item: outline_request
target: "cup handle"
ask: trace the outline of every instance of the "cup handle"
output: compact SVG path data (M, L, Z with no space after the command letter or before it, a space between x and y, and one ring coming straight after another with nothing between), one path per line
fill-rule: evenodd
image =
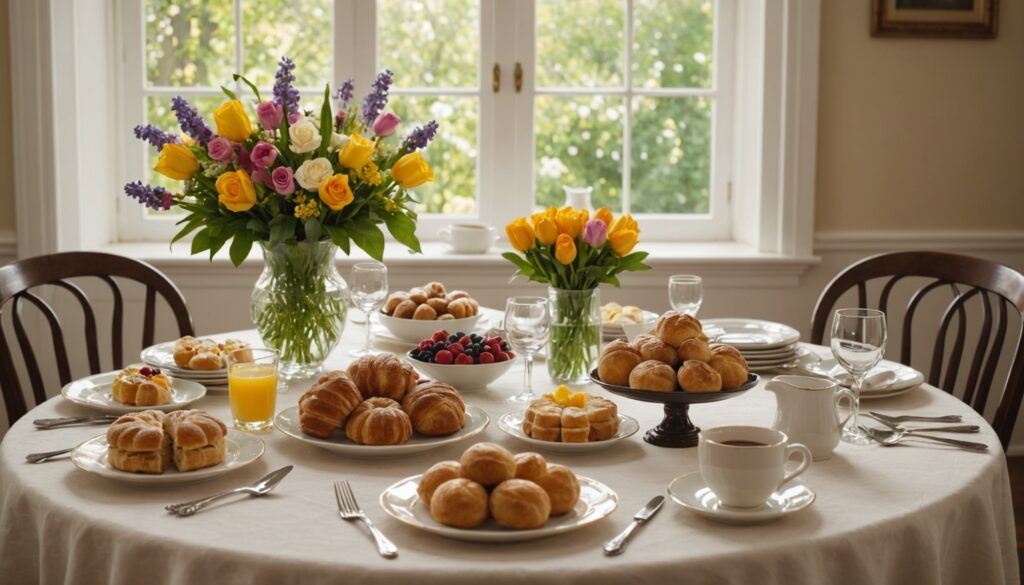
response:
M778 491L785 485L803 473L810 466L812 459L812 455L810 451L805 445L798 443L792 443L787 446L786 451L787 462L793 453L800 453L803 459L796 470L785 476L776 489Z
M444 227L439 230L439 235L441 240L446 243L451 243L451 231L449 227Z
M852 415L852 410L856 402L856 396L849 388L842 388L836 392L834 399L834 405L837 410L840 404L840 403L844 398L848 400L851 411L840 423L839 427L840 429L844 428Z

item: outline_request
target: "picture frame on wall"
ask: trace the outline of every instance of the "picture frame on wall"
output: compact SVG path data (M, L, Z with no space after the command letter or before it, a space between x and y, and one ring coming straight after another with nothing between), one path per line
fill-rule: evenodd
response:
M970 38L992 39L997 36L998 0L871 0L871 36L878 37Z

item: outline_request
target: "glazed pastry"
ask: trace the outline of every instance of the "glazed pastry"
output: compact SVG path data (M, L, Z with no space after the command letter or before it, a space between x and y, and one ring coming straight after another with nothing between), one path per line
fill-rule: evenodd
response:
M481 442L472 446L465 451L460 459L461 471L461 477L474 481L486 487L492 487L515 477L516 465L513 455L505 448L493 443Z
M630 373L642 360L640 353L624 340L615 340L607 345L603 350L598 361L598 373L600 380L608 384L628 386Z
M676 349L655 336L648 334L643 334L638 336L634 339L633 346L640 354L643 361L652 360L661 361L674 368L679 363L679 359Z
M299 421L301 431L305 434L325 439L331 437L338 429L343 427L352 411L363 401L362 394L346 372L332 371L325 374L308 390L299 398Z
M680 362L684 362L688 360L695 360L705 362L709 361L711 357L711 350L706 342L697 338L692 338L683 341L678 347L677 354Z
M428 299L444 297L446 294L445 286L439 282L430 282L423 287Z
M561 425L561 441L564 443L584 443L589 441L590 429L589 419L586 412L582 409L577 407L567 407L562 410L560 421Z
M232 339L228 339L218 345L220 352L224 360L223 366L226 367L227 365L226 361L229 355L235 362L252 362L252 356L251 351L238 351L241 350L246 350L250 349L250 345L240 340Z
M489 508L491 514L502 527L513 529L534 529L542 527L546 524L551 512L551 501L544 489L534 482L520 479L509 479L496 487L491 494Z
M195 355L198 344L198 340L192 336L186 336L179 339L176 343L172 351L174 361L177 366L181 368L188 368L189 361Z
M719 373L707 363L694 360L684 362L678 373L677 379L679 384L685 392L719 392L722 388L722 379Z
M747 362L742 357L738 357L726 350L720 349L711 352L710 359L708 363L721 377L723 390L729 390L739 388L747 381L749 373Z
M699 321L690 315L669 311L662 315L658 320L655 326L654 334L663 341L674 347L678 348L684 340L702 336L702 327Z
M346 436L355 443L365 445L395 445L407 443L412 434L412 426L409 417L394 400L382 397L373 397L362 402L353 410L345 427Z
M397 318L412 319L417 307L417 303L410 298L408 298L398 303L394 309L392 316Z
M164 412L148 410L121 415L108 429L106 435L108 446L108 460L115 469L130 472L160 474L172 464L171 446L163 430Z
M515 478L531 481L539 484L540 480L547 475L548 465L544 457L538 453L528 452L515 454L514 458L516 466Z
M408 292L396 292L389 295L382 309L383 312L388 315L393 315L399 304L403 301L408 300L409 296Z
M157 406L171 403L173 396L170 388L171 380L158 369L142 366L131 366L118 373L112 383L112 397L115 401L132 406Z
M564 466L556 464L548 464L547 473L537 484L546 492L549 497L551 508L550 515L555 516L565 514L573 509L579 499L580 487L577 477L571 470Z
M163 426L172 446L174 466L181 472L214 466L224 461L225 447L224 439L228 429L225 424L202 410L181 410L169 413L164 417Z
M641 363L629 373L629 387L634 389L664 392L672 392L676 390L676 372L668 365L659 361L650 360Z
M449 302L447 309L449 313L453 315L454 318L459 319L470 317L474 315L475 313L472 305L468 298L461 298Z
M349 365L347 373L360 390L364 398L382 396L397 401L402 400L406 393L415 387L418 377L412 366L391 354L375 354L361 357Z
M414 430L422 435L433 436L451 435L463 428L465 420L465 403L453 386L440 382L425 382L419 384L406 394L401 403L404 411L409 415Z
M474 528L484 523L488 516L488 495L483 486L473 481L462 478L455 478L444 482L435 489L431 498L429 509L432 517L438 522L445 525L460 528Z
M539 440L548 441L558 441L561 437L561 415L562 407L549 398L543 397L529 404L524 417L523 430L526 435Z
M617 405L607 398L594 396L590 399L585 407L590 426L588 441L597 441L606 440L616 435L619 430L619 419L617 413Z
M436 464L431 467L425 472L421 478L417 489L417 493L420 498L429 508L431 499L434 492L440 485L449 480L459 478L460 476L460 467L458 461L444 461Z

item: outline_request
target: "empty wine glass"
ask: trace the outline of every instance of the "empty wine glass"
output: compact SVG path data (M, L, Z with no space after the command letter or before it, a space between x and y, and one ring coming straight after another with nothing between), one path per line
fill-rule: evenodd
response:
M884 353L887 339L886 318L883 312L871 309L839 309L834 314L831 333L831 349L836 360L854 379L852 411L842 435L843 441L854 444L865 445L871 442L867 434L862 431L859 425L859 400L866 374L879 363Z
M668 291L670 304L676 312L696 317L702 303L702 280L700 276L692 275L672 275L669 280Z
M385 265L379 262L356 263L352 268L350 283L350 295L353 303L361 309L366 315L365 327L366 331L365 348L349 351L350 355L359 357L375 353L371 348L371 341L374 315L386 300L388 292L387 269Z
M507 300L504 322L505 338L516 351L524 357L525 365L524 392L506 399L513 403L530 403L536 398L532 390L532 375L533 355L546 345L550 329L550 315L548 299L541 297L514 297Z

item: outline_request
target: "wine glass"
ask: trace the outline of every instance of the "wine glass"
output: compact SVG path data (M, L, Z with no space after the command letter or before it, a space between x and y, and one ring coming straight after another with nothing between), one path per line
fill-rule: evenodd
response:
M669 279L668 291L670 304L676 312L696 317L702 303L702 280L700 276L692 275L672 275Z
M546 345L550 329L550 315L548 299L541 297L514 297L508 299L505 312L504 325L506 339L516 351L524 356L525 366L524 392L506 399L509 403L530 403L536 398L532 390L532 375L533 355Z
M371 348L373 317L386 300L388 292L387 269L383 263L377 262L356 263L352 268L350 283L350 295L354 304L360 308L366 315L366 339L364 348L350 351L350 355L358 357L369 355L375 353Z
M858 422L859 412L859 400L865 376L882 358L886 347L887 335L885 314L877 309L838 309L834 314L831 333L831 347L834 357L841 366L846 369L854 380L852 412L843 430L842 440L854 444L865 445L870 443L870 438L861 429Z

